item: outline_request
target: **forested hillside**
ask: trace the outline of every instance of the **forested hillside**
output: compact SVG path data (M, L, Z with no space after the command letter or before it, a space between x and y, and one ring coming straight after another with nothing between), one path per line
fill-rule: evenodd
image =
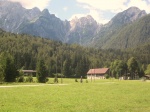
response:
M150 42L149 39L149 24L150 16L149 16L144 12L146 11L139 10L141 9L134 7L132 7L128 9L120 13L119 13L107 24L105 26L98 34L94 39L92 44L91 45L99 48L106 49L112 48L113 49L123 49L137 47L135 46L141 45L145 42Z
M105 50L90 48L85 48L75 44L70 45L68 44L63 44L62 42L54 41L38 37L35 37L23 34L22 35L18 35L10 33L0 30L0 53L5 52L10 53L14 58L15 65L17 69L22 69L20 68L24 67L24 69L36 69L36 65L38 61L39 60L43 59L45 63L48 70L48 75L51 76L56 73L63 73L66 77L79 76L77 77L84 76L85 76L89 68L110 67L111 63L115 61L116 60L120 60L125 62L126 63L131 57L135 57L139 64L139 66L145 66L150 63L149 59L150 57L149 49L150 45L148 44L144 46L139 48L126 51L115 50L109 49L110 50Z
M150 15L148 14L149 15L145 16L139 20L138 20L135 22L131 24L127 25L120 29L118 33L113 34L113 35L110 40L107 41L107 44L104 45L103 48L112 48L117 49L115 48L119 49L118 48L124 49L127 48L131 48L139 46L145 43L149 43L150 41Z

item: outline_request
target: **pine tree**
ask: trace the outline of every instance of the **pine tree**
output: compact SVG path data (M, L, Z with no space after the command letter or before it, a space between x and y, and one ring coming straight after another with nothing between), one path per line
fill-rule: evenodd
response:
M71 60L67 59L64 61L63 68L63 75L67 77L70 77L71 75L71 68L70 64L71 66L70 61Z
M37 70L36 76L38 81L38 82L43 83L44 83L48 80L46 79L47 77L47 71L44 60L42 59L38 61L36 70Z
M3 68L4 72L4 77L5 75L4 80L6 82L14 82L16 78L17 76L18 78L18 74L17 69L14 63L14 58L8 53L2 53L0 57L1 59L0 58L1 67Z
M139 70L138 63L134 57L131 57L128 61L127 63L128 67L129 72L130 71L131 77L133 80L134 78L136 74L136 72L137 74Z
M0 64L0 83L3 83L4 81L5 75L4 74L4 70L2 66Z
M83 75L82 73L82 69L81 62L78 62L76 68L76 75L78 78Z
M150 63L147 67L146 71L145 69L145 74L148 75L150 74Z

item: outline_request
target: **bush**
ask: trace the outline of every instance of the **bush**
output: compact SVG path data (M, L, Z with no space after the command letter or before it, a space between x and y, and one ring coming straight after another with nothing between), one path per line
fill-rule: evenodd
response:
M44 82L48 82L50 80L48 78L44 79L47 81Z
M64 77L64 75L62 74L57 74L57 77L60 78Z
M107 74L105 74L105 78L108 79L109 79L109 75Z
M88 83L88 80L86 80L86 83Z
M77 78L76 77L75 82L78 82Z
M58 78L59 77L55 76L54 81L54 83L58 83Z
M32 75L30 75L26 78L26 82L33 82L33 78Z
M144 83L146 81L146 77L142 77L141 79Z
M2 68L0 64L0 84L4 82L5 77L3 68Z
M24 76L21 76L17 78L17 82L24 82L25 78L24 80Z

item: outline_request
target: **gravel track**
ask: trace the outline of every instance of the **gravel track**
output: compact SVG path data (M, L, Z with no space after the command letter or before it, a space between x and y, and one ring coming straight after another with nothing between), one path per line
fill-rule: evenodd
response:
M30 87L43 86L60 86L69 85L67 84L39 84L35 85L12 85L4 86L0 86L0 88L7 88L20 87Z

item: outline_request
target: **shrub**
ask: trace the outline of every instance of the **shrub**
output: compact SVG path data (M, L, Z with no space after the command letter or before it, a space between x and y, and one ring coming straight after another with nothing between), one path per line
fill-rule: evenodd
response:
M105 78L108 79L109 79L109 75L107 74L105 74Z
M24 80L24 76L21 76L17 78L17 82L24 82L25 78Z
M48 82L50 80L47 78L46 77L45 82Z
M77 78L76 77L75 82L78 82Z
M143 82L146 81L146 77L142 77L141 79Z
M54 83L58 83L58 78L59 77L55 76L54 81Z
M2 68L0 64L0 84L4 82L4 79L5 77L3 68Z
M88 83L88 80L86 80L86 83Z
M26 82L33 82L33 78L32 75L30 75L26 78Z

